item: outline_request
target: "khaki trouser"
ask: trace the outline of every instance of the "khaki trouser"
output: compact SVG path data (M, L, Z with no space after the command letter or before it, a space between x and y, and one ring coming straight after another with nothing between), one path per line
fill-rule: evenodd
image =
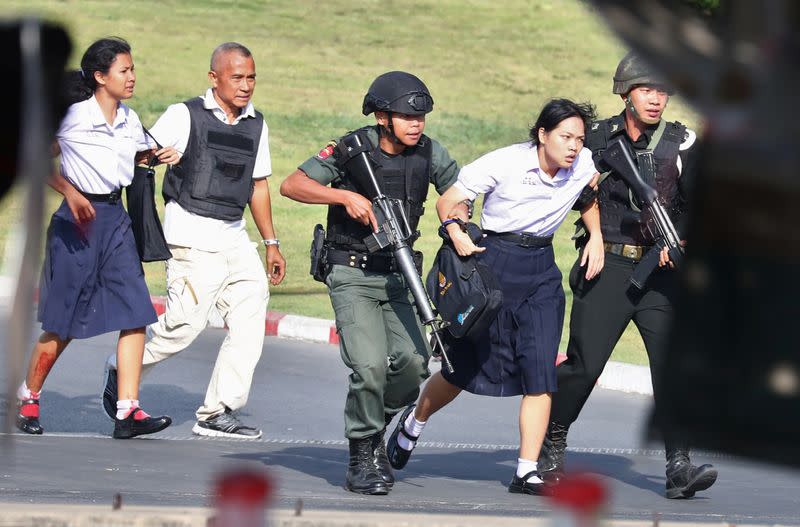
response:
M217 309L229 329L218 355L203 404L196 412L197 419L203 420L224 411L225 407L236 411L246 405L254 371L262 351L265 328L265 319L269 294L266 274L255 244L249 243L221 252L208 252L186 247L170 246L173 257L167 261L166 269L168 294L165 313L159 317L158 321L147 328L149 339L145 346L143 375L159 362L187 348L205 327L211 310Z
M352 370L349 379L349 388L345 406L345 437L354 439L366 437L384 429L386 416L392 416L417 399L420 384L429 376L428 363L430 349L414 307L412 296L401 273L376 273L334 264L326 280L335 314L337 328L340 338L340 352L345 365Z

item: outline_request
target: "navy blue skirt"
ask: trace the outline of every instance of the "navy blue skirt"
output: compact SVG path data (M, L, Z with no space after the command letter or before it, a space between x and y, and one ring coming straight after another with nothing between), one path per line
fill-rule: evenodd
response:
M493 270L503 290L504 300L497 318L483 335L473 340L461 339L450 339L452 350L449 354L455 370L452 375L442 368L443 377L452 384L475 394L494 396L509 396L557 391L555 363L563 326L565 307L565 295L561 284L562 276L555 262L552 246L540 248L527 248L489 236L479 244L488 249L477 257Z
M66 203L62 202L60 208L53 214L48 230L45 259L40 280L40 295L38 317L44 331L56 334L61 338L87 338L109 332L143 327L157 320L145 281L142 267L131 228L130 218L120 202L114 204L99 202L93 204L97 217L89 224L77 225Z

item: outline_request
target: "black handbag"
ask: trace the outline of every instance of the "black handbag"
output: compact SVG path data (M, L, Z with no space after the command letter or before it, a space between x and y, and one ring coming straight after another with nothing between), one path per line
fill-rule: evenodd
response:
M426 280L426 289L442 320L448 322L447 331L453 337L475 339L488 329L497 316L503 301L502 290L490 268L477 260L475 256L463 257L459 256L453 247L446 230L441 226L439 233L444 242L438 251ZM484 235L478 226L468 222L463 227L476 244Z
M154 167L158 160L154 155L147 166L135 166L133 179L130 185L126 188L127 210L131 220L133 234L141 261L148 262L167 260L172 256L164 236L162 226L157 213L155 201L155 172ZM148 130L143 130L156 142L157 148L162 148Z

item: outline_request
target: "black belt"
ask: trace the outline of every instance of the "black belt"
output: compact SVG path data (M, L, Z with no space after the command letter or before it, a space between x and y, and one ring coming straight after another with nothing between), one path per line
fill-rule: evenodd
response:
M502 233L486 230L484 232L489 236L495 237L505 241L508 241L527 248L534 247L546 247L552 245L553 236L538 236L527 233L514 233L510 232Z
M117 189L107 194L94 194L81 191L79 192L91 202L102 202L115 203L121 200L121 189Z
M397 270L394 256L390 254L374 253L374 254L328 248L327 253L327 263L330 264L344 265L373 272L393 272Z

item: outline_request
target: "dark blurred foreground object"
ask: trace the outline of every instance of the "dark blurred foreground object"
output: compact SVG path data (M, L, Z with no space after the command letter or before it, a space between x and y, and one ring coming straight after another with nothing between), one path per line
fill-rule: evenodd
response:
M594 0L595 5L617 33L644 58L657 67L688 101L705 115L704 152L692 200L687 255L681 274L682 289L675 305L676 320L663 375L664 392L656 418L686 435L693 445L800 466L800 338L796 327L800 321L800 234L796 212L800 207L800 147L800 120L794 115L800 89L800 3L790 0L727 0L710 20L666 0Z
M0 20L0 65L4 74L4 82L0 84L0 93L3 101L7 101L6 111L10 112L0 123L0 199L7 192L16 176L22 174L23 148L25 142L34 140L32 134L44 133L42 139L47 149L41 152L48 159L49 145L58 124L66 109L66 105L61 95L61 82L66 61L71 49L70 41L65 31L57 26L33 20ZM28 50L22 50L23 26L29 36ZM38 87L30 85L31 77L37 77L42 81ZM41 93L33 93L34 88ZM38 49L30 49L32 45Z
M15 400L15 389L22 377L22 361L29 342L32 312L34 277L38 262L43 224L43 194L50 168L50 147L56 127L66 109L61 93L62 79L65 64L71 49L70 41L65 31L59 27L33 19L0 21L0 67L5 79L0 85L0 100L6 101L6 111L10 113L0 122L0 199L6 193L17 175L24 181L26 190L23 209L21 245L5 252L10 255L8 264L12 282L16 287L5 326L8 330L1 344L7 359L8 404L6 429L10 430L16 411L11 407Z

